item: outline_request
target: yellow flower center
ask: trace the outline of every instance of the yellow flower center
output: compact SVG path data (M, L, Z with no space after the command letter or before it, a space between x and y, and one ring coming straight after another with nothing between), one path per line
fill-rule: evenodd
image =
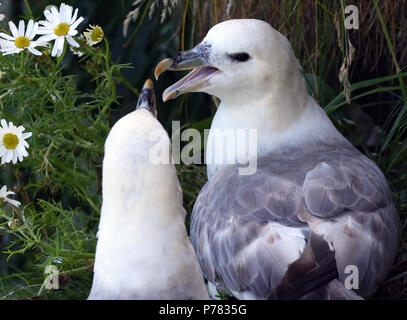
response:
M29 46L30 42L30 41L27 37L23 36L20 36L16 38L14 42L15 42L16 47L20 48L24 48Z
M55 27L54 32L57 36L63 36L67 34L69 30L69 25L66 23L60 23Z
M0 197L0 207L3 206L4 202L4 198L2 197Z
M101 28L99 27L98 29L98 27L94 29L91 34L91 37L93 41L99 41L103 38L104 34Z
M15 149L17 146L19 141L17 136L16 135L11 133L6 133L3 138L3 142L6 148L9 149Z

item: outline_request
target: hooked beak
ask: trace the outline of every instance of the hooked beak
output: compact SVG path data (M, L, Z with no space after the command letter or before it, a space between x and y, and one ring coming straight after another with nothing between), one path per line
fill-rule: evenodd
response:
M148 110L152 113L155 118L157 118L157 113L155 97L154 89L152 80L148 78L145 82L142 89L137 103L136 110L143 109L143 108Z
M168 58L163 60L156 66L154 74L157 80L160 74L167 70L183 70L194 69L180 80L166 89L163 93L163 101L165 102L187 92L196 92L208 85L210 78L220 71L216 68L212 67L208 59L208 47L203 45L199 45L191 50L178 53L177 57L174 59Z

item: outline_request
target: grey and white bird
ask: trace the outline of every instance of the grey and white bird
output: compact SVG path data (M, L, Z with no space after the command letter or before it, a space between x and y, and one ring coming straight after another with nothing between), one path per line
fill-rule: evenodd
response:
M112 128L105 142L105 153L103 163L103 199L94 267L94 277L89 299L209 299L208 294L196 256L188 237L185 225L186 213L182 204L182 193L174 165L168 161L160 162L155 159L153 150L159 150L166 159L170 160L171 146L169 136L156 118L157 114L152 82L149 78L145 83L139 98L136 109L119 120Z
M226 155L219 162L211 163L206 149L208 181L199 194L192 214L191 227L191 239L205 277L219 289L240 299L295 298L352 299L357 297L350 289L364 295L370 295L378 282L386 276L393 262L398 244L400 224L385 177L375 164L356 149L339 133L323 110L308 93L301 69L288 40L266 22L253 19L227 20L212 27L202 42L189 51L181 52L173 59L165 59L157 65L155 72L157 78L164 70L194 69L186 76L163 92L164 101L188 92L206 92L222 100L212 122L207 144L215 149L213 153ZM239 174L239 166L251 159L246 148L235 149L233 145L219 143L221 138L216 132L230 130L257 130L256 160L257 168L253 174ZM355 276L350 284L345 282L350 275Z

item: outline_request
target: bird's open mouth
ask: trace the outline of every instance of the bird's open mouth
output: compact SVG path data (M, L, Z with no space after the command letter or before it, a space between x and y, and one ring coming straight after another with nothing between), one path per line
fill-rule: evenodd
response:
M165 90L163 94L163 100L164 102L175 98L184 93L189 92L196 92L200 91L208 85L210 79L221 71L211 65L208 56L208 45L199 45L192 49L193 50L179 52L174 59L170 58L164 59L156 66L155 73L156 80L161 73L167 70L188 70L193 69L192 71L180 80Z
M216 68L208 66L200 67L194 69L184 77L174 84L166 89L163 93L163 101L165 102L171 99L173 99L184 93L189 92L194 92L198 91L208 85L209 81L215 74L221 72Z

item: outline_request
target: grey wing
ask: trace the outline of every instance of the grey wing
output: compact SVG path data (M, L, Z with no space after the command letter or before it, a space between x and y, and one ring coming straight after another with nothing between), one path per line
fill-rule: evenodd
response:
M205 186L198 197L192 214L191 225L191 241L193 245L205 277L210 281L222 286L239 298L267 298L280 282L291 263L298 259L306 244L306 240L309 235L309 229L306 224L300 221L296 216L304 207L301 187L288 180L258 169L255 175L249 176L241 176L237 174L235 167L226 167L221 169Z
M389 188L383 175L374 163L359 153L352 157L344 157L334 160L321 162L306 174L303 186L304 197L307 210L300 213L299 217L304 221L308 222L314 232L321 234L328 240L335 250L339 276L339 280L343 282L350 272L347 266L357 266L359 281L359 289L363 292L368 292L374 288L375 283L379 280L389 271L397 250L400 223L392 201Z

